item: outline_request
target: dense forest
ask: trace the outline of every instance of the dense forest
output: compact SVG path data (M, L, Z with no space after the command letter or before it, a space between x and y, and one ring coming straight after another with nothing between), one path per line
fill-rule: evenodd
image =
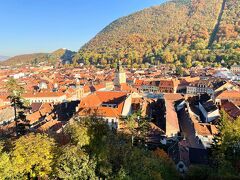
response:
M113 22L105 28L90 41L80 49L73 59L74 63L84 62L86 64L100 64L104 65L109 64L113 65L120 59L125 65L134 66L141 64L147 64L173 63L176 65L182 65L186 67L201 65L211 65L218 66L223 65L227 66L237 62L240 57L240 41L239 37L240 31L240 0L174 0L161 5L148 8L117 20Z

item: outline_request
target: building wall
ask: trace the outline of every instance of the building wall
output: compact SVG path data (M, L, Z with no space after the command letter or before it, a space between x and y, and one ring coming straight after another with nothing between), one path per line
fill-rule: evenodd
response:
M30 97L24 98L29 101L31 102L29 103L35 103L40 102L45 103L49 102L54 103L60 103L64 101L65 99L66 101L66 95L62 95L64 96L56 97Z
M160 86L159 88L159 92L164 93L177 93L175 92L174 92L174 88L172 87L168 87Z
M240 73L240 66L232 66L231 69L232 72L235 73Z
M82 88L77 88L76 92L77 90L77 99L81 99L84 95L84 89Z
M210 122L220 116L219 110L218 109L210 113L208 113L202 105L203 104L199 103L199 108L203 115L206 123Z
M115 76L114 83L115 85L119 85L123 83L126 83L126 73L124 72L119 72L121 73L116 73Z
M215 119L221 116L220 115L220 114L218 109L208 114L208 122L210 122Z
M187 86L187 92L185 93L190 94L196 94L197 92L197 88L195 88L197 87Z
M124 103L124 106L122 112L122 116L128 116L131 112L131 110L132 98L130 94L126 99Z
M202 93L213 94L214 93L213 89L206 87L201 87L191 86L187 86L187 94L204 94Z
M196 133L196 137L198 137L198 138L201 142L203 145L205 149L210 148L212 143L213 143L213 136L212 135L206 136L200 135Z
M114 117L103 117L103 118L107 123L110 127L112 127L116 129L118 128L118 118Z

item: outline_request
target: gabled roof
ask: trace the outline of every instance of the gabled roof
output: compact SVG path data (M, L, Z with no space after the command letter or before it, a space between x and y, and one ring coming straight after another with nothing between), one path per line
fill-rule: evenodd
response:
M222 92L218 95L217 96L216 98L219 99L227 99L236 98L240 98L240 92L239 91L231 90L226 90Z
M47 92L43 92L31 93L23 94L23 97L26 98L33 98L40 97L38 98L49 97L60 97L66 94L63 94L65 93L58 91L60 92L55 92L45 91Z
M63 124L59 121L55 120L50 120L52 121L49 121L40 126L37 130L37 131L41 132L45 132L52 128L53 127L57 125L58 125L58 126Z
M209 101L201 103L205 110L209 113L217 110L218 108L217 107L212 100L209 100Z
M218 133L218 129L217 129L216 125L207 124L201 123L194 123L194 128L196 132L198 135L207 136L212 136Z
M233 103L228 101L229 100L223 100L221 104L221 108L231 117L235 119L240 116L240 108Z
M105 103L110 102L115 104L119 104L120 102L124 101L127 95L127 93L126 92L110 91L104 91L100 92L96 92L96 94L102 103Z
M118 111L119 110L114 108L108 107L94 107L90 108L84 108L79 110L78 114L81 116L91 116L108 117L113 117L118 118L120 114Z
M102 102L101 101L97 95L95 94L91 94L81 100L81 101L79 105L80 108L89 107L96 107L100 106Z
M89 107L97 107L101 105L102 104L114 104L118 105L126 99L127 93L125 92L109 91L105 91L99 92L101 91L97 92L96 92L82 99L79 106L80 108Z
M180 100L184 98L183 95L182 95L178 93L172 94L174 93L167 93L169 94L164 94L164 99L167 100L171 100L176 101Z
M31 107L31 112L36 112L37 111L41 108L42 104L43 103L32 103L30 107Z
M172 87L170 88L174 87L174 85L173 80L160 80L159 86L162 87Z
M39 121L39 120L42 116L41 117L40 111L37 111L33 113L29 115L28 114L26 118L28 122L29 120L29 124L33 124L38 121Z
M51 105L52 104L46 103L44 103L40 109L40 112L42 116L44 116L48 113L52 112L53 108Z

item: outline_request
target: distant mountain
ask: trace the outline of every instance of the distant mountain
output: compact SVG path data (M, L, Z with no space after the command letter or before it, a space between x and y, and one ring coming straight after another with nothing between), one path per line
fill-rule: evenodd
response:
M21 65L34 62L35 60L36 62L45 61L47 58L48 54L46 53L36 53L32 54L27 54L15 56L8 59L7 60L0 63L2 65L7 65L11 66L16 65Z
M76 52L69 50L65 48L60 48L62 49L59 49L51 53L51 55L57 58L61 59L63 64L67 63L71 63L72 61L73 56L77 53Z
M188 66L200 64L219 63L224 60L226 64L230 65L235 62L239 63L240 55L240 0L174 0L161 5L148 8L117 20L113 22L105 28L91 40L87 44L83 46L75 57L76 61L95 64L102 63L114 64L120 58L127 65L149 63L155 64L162 63L171 63Z
M59 49L51 53L39 53L27 54L15 56L6 60L7 61L0 62L1 65L7 65L11 66L29 64L37 64L41 62L47 62L54 65L55 64L60 60L62 61L62 63L70 62L71 64L72 60L72 56L76 53L75 52L65 49Z
M0 61L4 61L10 58L11 57L5 56L0 55Z

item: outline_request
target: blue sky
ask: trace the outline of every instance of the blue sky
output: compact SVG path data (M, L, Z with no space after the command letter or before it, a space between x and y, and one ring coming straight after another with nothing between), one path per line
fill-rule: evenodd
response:
M14 56L20 54L38 52L50 52L60 48L66 48L77 51L83 44L87 42L108 24L120 17L125 16L139 10L165 2L165 0L0 0L0 55Z

